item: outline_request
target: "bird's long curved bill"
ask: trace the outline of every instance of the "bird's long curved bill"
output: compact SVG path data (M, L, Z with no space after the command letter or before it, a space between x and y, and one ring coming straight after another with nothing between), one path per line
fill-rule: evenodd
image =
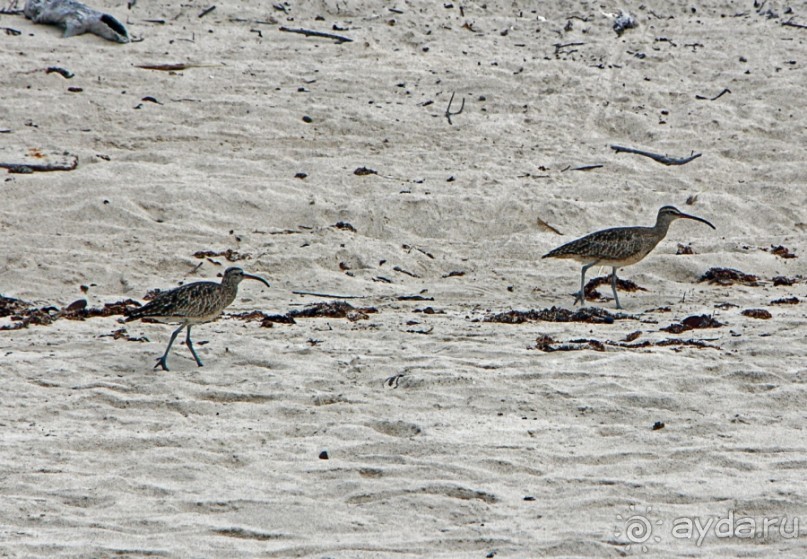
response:
M243 277L246 278L251 279L262 282L264 284L268 287L271 287L267 280L258 276L245 273L244 272Z
M701 222L711 227L711 228L716 230L716 228L713 224L706 220L702 218L681 212L680 211L679 216L680 217L685 218Z

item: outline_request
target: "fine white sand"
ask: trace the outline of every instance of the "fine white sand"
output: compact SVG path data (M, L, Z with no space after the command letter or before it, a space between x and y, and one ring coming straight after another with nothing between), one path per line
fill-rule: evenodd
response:
M238 251L236 265L273 283L245 282L224 319L193 329L204 368L197 368L181 338L170 357L171 372L151 369L172 328L107 316L0 331L0 555L15 557L614 557L644 553L626 534L628 516L641 514L654 524L646 557L803 557L807 527L807 341L805 337L807 222L805 186L807 30L782 23L807 24L807 9L769 1L758 14L751 2L488 2L346 1L285 2L288 14L256 0L212 3L139 2L132 8L105 0L94 5L123 21L136 41L122 46L91 35L62 39L59 29L0 14L0 25L22 33L0 35L0 163L45 162L79 156L75 171L0 174L0 294L41 307L63 307L84 297L92 308L218 275L231 263L221 256L195 258L197 251ZM571 305L581 269L572 261L539 259L548 250L591 231L618 225L650 225L666 203L710 220L717 228L679 220L650 257L620 273L647 290L620 293L626 319L609 324L483 321L489 314ZM350 304L378 309L366 319L306 318L269 328L231 315L256 310L278 315L332 299L291 292L363 296ZM730 515L755 519L758 533L750 538L706 536L701 543L671 533L680 518L715 520ZM697 281L711 267L728 267L759 276L760 285L721 286ZM684 166L665 166L643 156L614 153L611 143L678 157L704 154ZM705 313L724 326L673 334L659 329ZM712 347L610 345L639 330L641 341L700 340ZM800 519L801 538L762 529L763 518ZM634 13L640 25L618 37L610 26L619 7ZM281 25L346 35L350 44L279 31ZM583 350L546 352L533 348L542 335ZM140 64L192 64L176 72L141 69ZM589 303L613 311L609 286L599 288L605 299ZM605 351L570 343L578 338L602 341ZM748 308L769 310L767 321L742 315ZM72 80L44 70L53 65L73 71ZM798 257L785 259L770 252L781 244ZM792 286L773 286L776 275L796 279ZM694 255L676 255L677 243L691 246ZM795 296L800 304L771 304Z

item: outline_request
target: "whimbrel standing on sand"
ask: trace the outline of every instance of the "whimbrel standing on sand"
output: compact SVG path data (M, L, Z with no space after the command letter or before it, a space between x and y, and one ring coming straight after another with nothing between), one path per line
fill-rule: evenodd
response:
M706 224L715 229L714 225L704 219L681 212L672 206L663 206L658 213L655 227L616 227L595 232L556 248L542 257L566 258L575 260L582 263L581 287L574 304L580 301L581 305L585 305L584 292L586 271L594 265L612 266L611 284L617 309L621 308L616 291L617 269L641 261L665 236L672 221L681 218L696 220Z
M126 321L147 318L166 323L180 323L180 327L172 333L168 346L155 367L160 366L168 372L167 357L174 340L183 328L187 328L186 343L199 367L204 365L194 350L190 336L191 326L212 321L221 315L224 309L230 305L236 297L239 283L245 278L259 281L270 287L269 283L261 277L245 273L239 267L231 267L226 269L221 283L203 281L184 285L160 294L147 304L128 313Z

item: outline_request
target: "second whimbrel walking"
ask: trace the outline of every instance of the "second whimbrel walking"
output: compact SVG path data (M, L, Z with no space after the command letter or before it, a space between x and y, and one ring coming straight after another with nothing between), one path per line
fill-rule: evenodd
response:
M683 218L699 221L715 229L714 225L705 219L684 213L672 206L662 206L658 212L655 227L616 227L595 232L561 246L546 254L541 258L563 258L572 259L582 263L581 287L574 304L580 301L581 305L585 305L584 292L586 271L594 265L612 266L611 284L617 309L621 308L616 291L617 269L641 261L665 236L672 221Z
M172 333L168 346L155 367L161 366L163 370L168 371L167 358L171 347L177 336L183 329L187 327L186 343L199 367L204 365L194 350L190 336L191 326L212 321L219 317L225 309L235 300L239 283L245 278L259 281L270 287L269 283L261 277L245 273L241 268L231 267L226 269L221 283L205 281L188 284L158 294L158 296L147 304L128 313L126 322L146 318L165 323L177 323L181 325Z

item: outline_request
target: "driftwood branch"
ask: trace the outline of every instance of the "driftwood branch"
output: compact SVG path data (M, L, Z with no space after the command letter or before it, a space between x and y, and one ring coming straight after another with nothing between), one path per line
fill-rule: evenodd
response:
M793 18L789 19L789 20L782 23L782 26L788 26L796 28L807 29L807 25L799 24L793 21Z
M689 157L683 158L672 158L667 156L632 148L613 145L609 146L618 153L625 152L644 156L668 166L675 165L683 165L701 156L701 153L692 153Z
M453 116L460 115L463 111L465 102L465 98L463 97L460 109L455 112L451 112L451 107L455 94L453 91L445 112L445 115L450 125L453 125L451 118Z
M279 31L302 34L308 37L309 36L327 38L336 40L338 43L351 42L354 40L344 36L323 32L299 28L294 28L280 27Z
M76 169L78 162L78 157L72 155L72 161L65 163L47 163L43 164L27 163L10 163L0 162L0 168L7 168L9 173L14 173L27 174L35 172L68 171Z
M346 299L356 299L367 298L367 296L349 295L339 295L322 293L306 291L292 291L293 294L299 295L303 295L321 297L325 298Z
M586 44L583 42L571 42L569 43L557 43L553 44L555 51L555 56L559 55L561 50L570 47L582 46ZM563 54L570 54L577 51L575 50Z

